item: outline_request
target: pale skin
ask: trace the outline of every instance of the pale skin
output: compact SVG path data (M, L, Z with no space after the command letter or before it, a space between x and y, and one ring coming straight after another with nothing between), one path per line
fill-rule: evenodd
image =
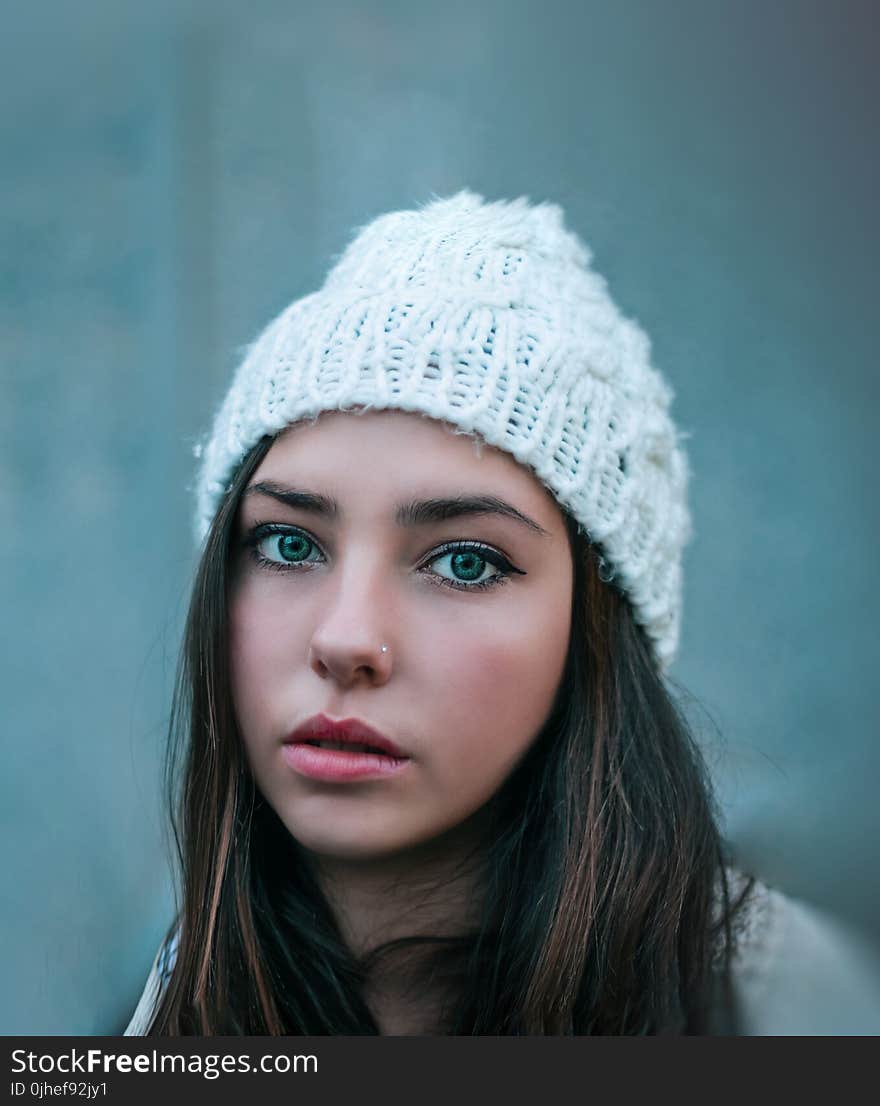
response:
M236 716L257 786L294 838L311 854L343 935L355 953L413 931L452 934L468 928L479 910L477 869L453 870L480 843L486 805L528 750L551 710L564 669L570 631L573 567L563 515L551 493L513 457L420 414L398 411L324 412L315 423L300 423L279 435L248 484L236 523L233 585L230 596L230 656ZM389 779L327 784L297 774L281 756L285 739L297 726L321 711L334 719L357 718L393 741L409 758L404 771ZM385 977L366 996L382 1033L429 1033L442 1004L442 995L408 996L403 981ZM515 509L418 520L395 518L401 503L486 496ZM283 490L307 491L336 502L334 515L280 501ZM476 589L473 582L502 577L501 565L515 570L493 586ZM456 542L480 543L458 554L442 548ZM255 531L269 523L276 532ZM258 565L254 552L271 562Z

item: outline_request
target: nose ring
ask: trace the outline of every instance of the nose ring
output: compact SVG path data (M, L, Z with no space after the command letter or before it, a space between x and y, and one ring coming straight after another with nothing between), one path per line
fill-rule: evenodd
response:
M386 644L382 644L380 651L385 654L388 650L388 645Z

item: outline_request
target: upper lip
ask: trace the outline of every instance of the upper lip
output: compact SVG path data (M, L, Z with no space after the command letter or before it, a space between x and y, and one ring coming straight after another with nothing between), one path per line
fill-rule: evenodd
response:
M346 743L369 745L391 756L402 758L408 755L382 734L357 719L333 720L323 714L318 714L309 719L296 728L285 740L286 744L302 743L312 740L325 740Z

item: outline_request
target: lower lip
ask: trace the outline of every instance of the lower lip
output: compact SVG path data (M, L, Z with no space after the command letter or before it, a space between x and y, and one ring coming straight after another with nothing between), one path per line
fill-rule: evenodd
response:
M328 782L346 782L370 779L382 779L395 776L405 769L409 762L409 758L396 758L392 756L322 748L303 743L283 745L283 755L286 762L297 773L312 779Z

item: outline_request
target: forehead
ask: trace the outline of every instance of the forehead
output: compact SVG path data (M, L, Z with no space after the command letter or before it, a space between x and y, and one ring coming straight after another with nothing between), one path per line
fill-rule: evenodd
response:
M406 494L447 494L481 492L515 497L518 505L547 517L560 514L555 499L537 477L509 454L440 421L413 411L325 411L313 422L302 422L286 429L278 436L253 476L250 483L268 480L318 488L344 503L397 501Z

